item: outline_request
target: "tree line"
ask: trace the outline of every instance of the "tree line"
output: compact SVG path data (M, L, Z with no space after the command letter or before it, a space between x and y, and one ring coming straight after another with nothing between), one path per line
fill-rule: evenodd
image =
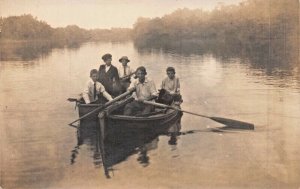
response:
M64 27L53 28L50 25L43 21L40 21L35 17L29 14L18 16L0 17L0 36L1 40L12 41L22 41L39 40L48 41L53 43L66 44L75 44L84 42L88 41L109 40L127 40L131 38L131 29L123 28L101 29L91 29L89 30L81 28L75 25L71 25Z
M67 45L74 46L89 41L101 41L105 40L116 41L128 40L132 39L137 48L151 48L176 49L181 52L188 53L197 51L208 52L215 54L245 53L252 57L257 57L261 60L263 56L267 55L272 58L289 57L293 60L298 55L299 15L299 2L296 0L246 0L236 5L230 5L220 4L211 11L207 11L200 9L191 9L183 8L161 17L153 18L138 18L132 29L128 28L96 29L87 30L74 25L64 27L54 28L45 22L41 21L29 14L18 16L0 17L0 41L25 41L36 40L43 41L54 47ZM261 53L258 55L253 55L253 53Z
M234 48L237 50L247 52L262 52L272 57L281 56L285 56L292 52L297 51L299 43L298 39L299 17L299 2L296 0L247 0L235 5L230 5L220 4L211 11L207 11L200 9L186 9L188 8L179 9L170 14L161 17L153 18L139 18L134 25L133 32L133 38L136 46L140 47L153 46L169 47L172 46L181 48L190 44L215 51L221 48Z

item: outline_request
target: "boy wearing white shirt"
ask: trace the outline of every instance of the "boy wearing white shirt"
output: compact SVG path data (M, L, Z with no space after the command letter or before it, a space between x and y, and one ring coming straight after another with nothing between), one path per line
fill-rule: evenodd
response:
M147 73L145 67L141 66L137 68L136 72L137 80L136 80L130 85L129 89L135 88L135 92L133 93L133 97L135 97L135 100L130 103L126 104L125 108L124 109L124 115L128 115L147 114L151 112L154 108L154 106L145 104L142 102L145 100L151 100L157 97L157 93L156 89L155 84L152 80L146 77Z
M179 78L175 76L176 73L174 68L172 67L168 67L166 70L167 76L169 76L162 80L161 88L158 100L157 100L158 102L170 105L173 101L177 103L182 103L182 97L180 94L180 85Z
M97 81L98 77L98 72L96 69L92 69L90 72L90 78L86 84L86 85L82 94L82 96L86 104L94 103L100 100L99 97L100 93L104 97L109 101L113 100L113 99L106 91L104 87L101 83Z

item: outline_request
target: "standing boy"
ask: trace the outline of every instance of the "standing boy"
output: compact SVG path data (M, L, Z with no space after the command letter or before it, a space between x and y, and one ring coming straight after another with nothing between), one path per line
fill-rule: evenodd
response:
M127 56L124 56L120 58L119 61L122 65L118 67L118 72L120 80L121 93L127 92L126 91L130 85L131 81L131 74L132 76L134 72L128 65L128 64L130 61Z
M105 64L100 65L98 75L99 75L98 80L105 88L108 93L113 96L118 96L120 92L119 89L119 78L118 71L116 67L112 65L112 55L110 54L105 54L102 56L102 60L103 60Z

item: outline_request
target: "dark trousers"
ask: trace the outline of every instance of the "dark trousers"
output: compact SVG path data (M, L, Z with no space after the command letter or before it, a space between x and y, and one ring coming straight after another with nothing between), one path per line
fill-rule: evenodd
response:
M124 115L133 115L142 114L146 114L150 113L153 109L154 107L151 105L147 105L141 102L135 100L133 101L132 102L127 104L124 109Z

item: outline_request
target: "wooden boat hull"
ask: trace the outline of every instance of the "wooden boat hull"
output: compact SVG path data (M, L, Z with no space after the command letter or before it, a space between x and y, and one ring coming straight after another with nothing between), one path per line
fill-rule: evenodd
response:
M124 129L127 132L132 132L129 130L147 130L147 132L151 132L151 130L157 132L164 131L181 118L182 112L172 109L166 109L156 108L156 111L148 115L138 116L126 116L122 115L125 105L133 101L133 98L128 98L117 102L108 107L104 110L96 112L89 116L81 120L81 126L85 122L96 121L102 126L102 130L106 134L111 133L118 134L115 132L122 133ZM102 105L96 104L78 104L79 115L80 117L92 111L101 106Z
M79 104L77 105L79 116L80 117L81 117L90 112L103 105L95 104ZM86 120L98 120L98 115L100 111L96 111L96 112L85 118L83 119Z
M151 130L157 132L164 131L169 128L169 127L180 119L182 115L182 112L176 110L170 109L156 109L156 112L150 113L150 115L136 116L127 116L121 115L123 111L124 106L128 103L134 99L126 99L111 106L104 111L99 117L99 121L100 127L106 131L106 133L109 131L114 130L118 132L124 129L129 130L147 130L147 132L151 132Z
M107 119L107 124L112 127L112 126L115 127L119 128L123 127L135 129L156 129L164 127L177 120L182 115L181 112L175 111L174 110L157 116L143 117L125 116L109 115Z

